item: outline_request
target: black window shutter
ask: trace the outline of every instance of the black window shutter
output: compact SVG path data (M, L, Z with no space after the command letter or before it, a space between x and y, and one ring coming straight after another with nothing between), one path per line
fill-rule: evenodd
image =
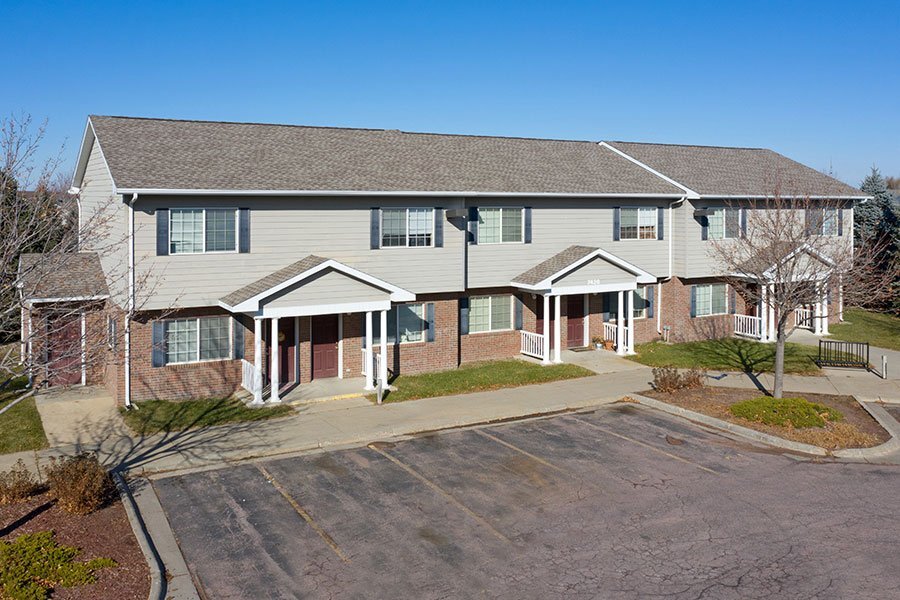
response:
M654 284L646 287L647 316L647 317L651 319L654 315L654 303L655 287Z
M469 332L469 297L464 297L459 299L459 331L460 335L467 335Z
M426 342L435 342L435 324L434 307L434 303L427 303L426 306L427 331L426 338Z
M843 212L844 214L843 208L838 208L837 210L838 228L837 226L838 232L837 231L838 236L843 236Z
M469 207L468 211L469 213L468 221L469 239L469 243L476 246L478 242L478 207Z
M434 210L435 215L434 230L434 246L439 248L444 246L443 245L444 240L443 235L444 209L439 207Z
M152 367L163 367L166 363L165 332L165 321L154 321L152 324Z
M696 286L691 286L690 295L690 317L692 318L696 317Z
M532 243L532 207L524 207L524 243L528 244Z
M809 236L813 235L814 228L813 219L813 209L807 208L804 213L805 217L805 235Z
M736 314L736 293L733 287L729 286L729 308L730 314Z
M621 207L613 207L613 241L620 241L620 217Z
M740 232L741 237L745 238L747 234L747 216L748 208L740 208L740 228L741 234Z
M250 208L238 208L239 226L238 225L239 238L239 253L250 253Z
M238 316L233 317L233 350L232 354L234 359L244 359L244 343L245 329L243 324Z
M169 209L162 208L156 210L156 252L158 256L169 255Z
M379 249L381 241L380 228L380 219L381 213L380 208L374 207L370 209L370 249Z
M514 330L523 330L523 302L521 298L517 294L514 298Z
M700 217L701 231L701 240L708 240L709 218L705 216Z
M664 240L664 231L665 211L665 207L658 207L657 218L657 240Z

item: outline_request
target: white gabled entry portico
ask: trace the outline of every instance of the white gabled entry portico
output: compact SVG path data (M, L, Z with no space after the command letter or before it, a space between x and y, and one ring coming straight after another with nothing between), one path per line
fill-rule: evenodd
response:
M542 334L522 330L522 353L540 359L545 364L562 362L561 347L561 303L563 297L578 295L584 297L583 336L585 344L589 343L589 298L591 294L616 293L620 310L615 323L604 323L604 337L613 341L617 355L634 354L634 292L639 285L653 284L657 281L656 277L642 269L600 248L580 246L572 246L518 276L511 282L512 286L542 295L544 322ZM551 299L553 304L553 340L546 322L551 310Z
M310 318L311 374L315 378L317 356L315 319L329 317L336 327L321 329L337 349L333 356L323 351L321 360L330 364L324 377L343 377L343 317L349 313L363 313L365 317L365 340L363 369L366 390L374 390L378 381L387 386L387 361L379 359L387 355L386 336L380 336L380 356L373 353L373 313L378 313L382 332L386 330L387 314L393 302L407 302L416 299L413 293L334 260L315 256L309 256L238 290L221 299L219 305L234 313L241 313L254 318L254 362L243 361L242 386L253 394L253 403L264 403L264 331L268 320L270 329L269 402L280 402L283 384L280 380L284 367L293 371L294 385L299 384L300 318ZM293 325L293 365L281 365L283 331L279 323L286 320ZM332 329L337 339L330 339Z

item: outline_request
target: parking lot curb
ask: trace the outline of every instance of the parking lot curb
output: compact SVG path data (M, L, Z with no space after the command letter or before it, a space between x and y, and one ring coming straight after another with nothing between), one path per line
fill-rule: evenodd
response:
M150 574L150 589L147 600L165 600L166 590L165 569L161 559L146 530L146 526L142 519L130 489L124 477L118 472L113 472L112 475L129 521L138 543L147 563Z
M900 424L887 413L882 406L876 403L864 401L858 398L854 397L861 406L891 435L891 439L881 445L869 448L854 448L834 451L833 455L840 458L861 459L879 458L900 451Z

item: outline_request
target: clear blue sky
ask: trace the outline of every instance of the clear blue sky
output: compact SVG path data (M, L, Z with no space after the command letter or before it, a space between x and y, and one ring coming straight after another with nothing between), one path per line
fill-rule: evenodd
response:
M887 175L900 175L900 2L809 2L470 2L199 2L52 2L5 0L0 5L7 65L0 114L27 112L48 122L48 148L67 142L67 172L72 165L87 113L382 128L437 132L770 147L817 169L832 167L839 178L856 185L874 163Z

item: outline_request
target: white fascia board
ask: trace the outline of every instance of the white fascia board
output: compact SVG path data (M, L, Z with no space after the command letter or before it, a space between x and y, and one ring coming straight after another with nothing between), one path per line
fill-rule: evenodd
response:
M547 289L552 287L552 282L565 274L598 257L606 260L616 266L635 275L639 283L654 283L658 280L655 276L640 268L601 248L598 248L580 259L572 263L536 284L535 283L534 289ZM514 282L513 285L522 285Z
M89 117L88 119L83 139L76 164L76 168L74 173L71 187L80 190L83 186L83 179L94 141L96 140L99 152L105 168L112 184L113 192L113 196L123 192L118 190L107 161L100 142L96 135L93 125ZM129 192L133 194L138 192Z
M620 156L639 166L647 171L680 189L683 190L684 194L677 194L678 198L685 195L690 199L699 199L700 195L684 185L654 169L624 152L614 147L606 142L600 142L599 145L608 149L614 152Z
M341 303L302 306L292 307L266 307L253 313L255 317L270 318L295 317L348 313L356 313L374 311L385 311L391 309L391 301L386 299L378 301Z
M685 194L673 193L558 193L536 192L488 192L466 191L427 191L405 190L396 191L374 190L244 190L228 189L178 189L156 188L118 188L118 192L122 194L159 195L236 196L386 196L439 197L479 197L504 198L508 197L537 198L654 198L665 199L680 198Z
M699 197L703 200L720 200L718 199L735 200L745 199L748 200L770 200L778 198L785 199L833 200L855 200L866 201L874 198L871 196L832 196L824 195L781 195L777 196L773 195L746 194L742 195L704 194Z
M260 301L286 288L296 284L326 269L331 268L337 271L361 280L375 287L381 288L390 294L390 300L397 302L406 302L415 300L415 294L404 289L377 278L332 259L330 259L289 279L234 306L230 306L220 301L218 305L233 312L251 312L258 311Z
M70 302L80 302L104 300L109 298L109 295L94 295L92 296L55 297L27 299L26 304L31 305L45 303Z
M618 291L633 291L637 289L637 281L629 282L607 283L606 284L575 286L557 286L551 287L549 294L552 296L559 296L585 294L604 293Z

